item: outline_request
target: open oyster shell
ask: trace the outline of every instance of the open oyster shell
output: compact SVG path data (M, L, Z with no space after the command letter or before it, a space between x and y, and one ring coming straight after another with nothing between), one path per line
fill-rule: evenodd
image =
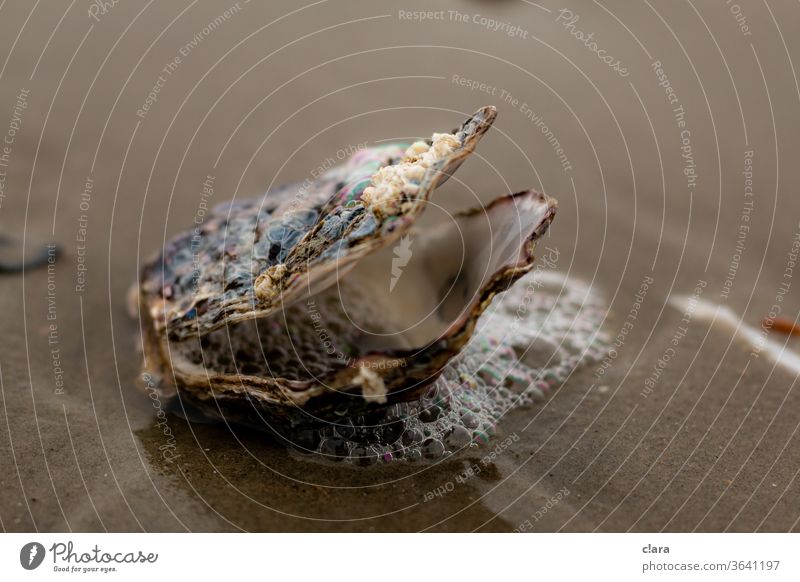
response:
M436 134L424 143L384 145L361 151L314 182L280 187L261 196L216 207L204 224L169 241L162 254L144 266L136 296L144 332L146 368L163 379L163 389L251 423L293 423L298 412L323 419L344 409L351 413L378 404L415 399L467 342L480 316L492 300L532 267L534 243L546 231L555 213L556 201L533 190L502 196L484 208L473 209L417 234L412 230L433 190L447 179L469 155L495 118L495 108L483 107L450 134Z

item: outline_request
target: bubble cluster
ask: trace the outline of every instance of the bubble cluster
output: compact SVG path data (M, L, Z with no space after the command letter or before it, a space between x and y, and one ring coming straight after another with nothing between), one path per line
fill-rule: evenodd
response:
M287 438L306 459L366 466L399 461L432 461L489 442L501 418L512 410L542 401L582 364L596 362L604 356L609 340L602 327L606 312L603 301L585 284L550 271L534 271L497 299L481 319L477 330L463 351L446 366L442 373L418 401L394 404L351 418L344 409L341 419L321 428L299 426Z

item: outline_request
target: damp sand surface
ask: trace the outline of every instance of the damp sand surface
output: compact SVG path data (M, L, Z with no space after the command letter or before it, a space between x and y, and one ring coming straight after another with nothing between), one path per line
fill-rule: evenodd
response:
M31 77L31 68L56 22L31 18L4 73L0 103L0 130L13 112L21 87L30 91L7 174L0 216L1 231L33 242L54 239L65 251L54 268L1 276L0 399L0 518L5 531L79 531L628 531L798 531L800 399L792 372L760 356L729 327L672 306L675 294L724 305L755 329L776 303L792 320L800 310L797 288L780 293L800 214L797 171L790 162L798 149L797 98L789 75L767 70L769 100L752 54L725 9L703 14L735 68L749 133L747 145L725 68L712 60L713 42L691 28L677 6L656 2L702 70L705 93L654 15L616 7L655 59L661 59L692 125L692 153L702 187L690 197L673 113L640 47L601 12L582 11L580 25L614 46L610 54L630 54L631 78L620 79L528 4L451 2L454 9L480 12L506 22L522 22L571 54L593 79L593 87L551 53L531 54L531 42L460 25L436 28L437 45L468 46L474 52L444 51L435 59L393 61L391 51L361 54L288 84L248 119L221 154L222 146L246 113L265 95L264 80L275 86L332 56L363 50L363 44L430 44L430 30L389 18L374 20L365 35L332 29L318 46L279 51L265 73L232 81L258 58L299 36L365 14L354 5L324 6L285 21L280 30L234 52L182 109L160 147L181 102L210 66L200 51L187 58L143 118L135 115L175 50L228 6L202 6L180 18L120 93L130 72L153 40L145 35L128 35L83 102L96 71L134 14L120 3L94 28L59 89L50 118L47 110L64 69L88 26L83 18L67 19ZM611 310L604 327L617 344L612 359L579 366L546 401L516 408L503 417L491 442L433 463L394 463L365 468L311 462L255 431L227 425L192 423L158 412L163 404L138 387L137 327L126 314L125 294L142 260L195 220L210 176L214 202L260 193L269 182L301 181L340 150L371 140L421 136L493 100L450 81L453 71L504 89L546 119L569 155L567 169L517 103L498 101L498 130L487 135L479 151L496 170L472 158L435 196L450 211L489 201L508 188L540 187L560 201L560 211L539 255L558 250L552 269L592 284ZM221 56L229 43L297 5L280 1L224 23L226 33L204 40L203 47ZM747 151L754 151L757 196L742 253L736 253L743 211ZM385 76L390 60L398 74L445 78L415 84L409 100L406 82L377 82L336 93L344 85ZM757 45L761 63L786 63L784 48L776 34L761 34ZM5 6L0 38L13 39L25 20L24 7ZM474 53L489 53L537 72L571 106L515 69ZM162 30L175 16L169 7L148 9L149 30ZM786 7L772 6L788 40L800 33ZM259 151L258 143L301 105L331 92L277 131ZM754 8L751 19L768 31L770 16ZM796 340L771 333L768 338L798 349ZM395 13L394 4L378 2L374 14ZM229 86L225 103L203 118ZM770 110L780 122L774 142ZM648 107L646 116L628 80ZM396 111L362 115L377 108Z

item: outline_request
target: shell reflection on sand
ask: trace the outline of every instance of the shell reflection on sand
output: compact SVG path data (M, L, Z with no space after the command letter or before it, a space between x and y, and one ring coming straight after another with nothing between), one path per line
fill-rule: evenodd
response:
M602 300L594 294L589 286L551 271L533 271L497 299L481 319L475 334L461 354L451 361L437 380L418 401L384 407L369 415L347 418L323 428L299 428L289 439L305 458L327 462L350 463L363 466L403 460L408 461L435 460L485 443L491 438L503 416L513 409L541 401L581 364L599 361L605 353L609 338L600 328L607 312Z

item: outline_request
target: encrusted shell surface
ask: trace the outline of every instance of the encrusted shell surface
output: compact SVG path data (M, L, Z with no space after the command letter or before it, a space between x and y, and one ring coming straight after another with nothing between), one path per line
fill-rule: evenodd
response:
M396 215L382 215L361 197L375 173L400 161L411 143L388 144L357 152L346 163L331 170L309 185L302 183L280 187L262 196L218 206L197 232L191 229L168 242L162 254L142 270L141 291L156 330L178 340L197 333L204 334L230 323L270 315L299 292L307 291L303 284L313 277L321 280L332 269L338 271L331 284L361 257L390 243L406 231L421 211L430 193L458 168L494 120L496 113L494 107L485 107L477 112L452 133L458 147L423 174L414 194L405 195L411 205ZM258 293L260 278L274 277L279 273L274 293Z

